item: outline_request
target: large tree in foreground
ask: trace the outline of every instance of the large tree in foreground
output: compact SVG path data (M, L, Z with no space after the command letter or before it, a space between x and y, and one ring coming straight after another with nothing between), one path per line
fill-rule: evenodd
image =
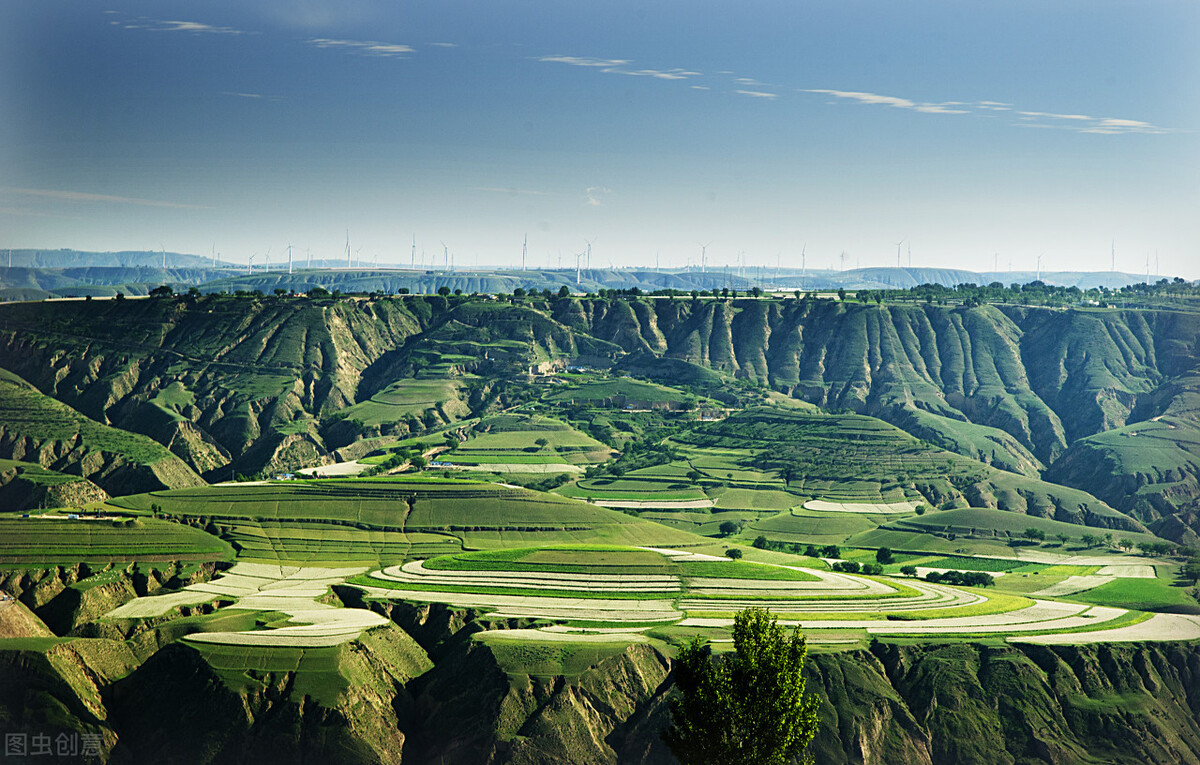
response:
M735 617L733 630L734 652L713 658L710 646L696 638L681 650L675 664L675 680L678 691L669 701L672 725L662 736L672 751L684 764L719 763L726 765L771 765L812 761L804 752L817 729L819 697L804 694L805 684L802 674L807 644L796 628L789 635L765 609L753 608L740 611Z

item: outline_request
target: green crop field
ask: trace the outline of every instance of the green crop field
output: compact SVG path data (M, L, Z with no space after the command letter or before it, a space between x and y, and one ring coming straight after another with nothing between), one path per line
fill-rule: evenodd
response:
M472 427L469 439L441 458L447 461L478 464L598 463L607 460L612 451L610 447L554 418L530 415L501 415L482 419Z
M39 563L57 564L79 562L140 561L183 561L222 560L233 558L233 550L228 544L201 530L162 520L140 519L128 525L123 521L20 518L0 518L0 563L9 564Z
M795 494L783 491L768 489L753 489L731 488L718 494L716 508L722 510L729 509L767 511L778 511L789 510L802 504L803 498Z
M109 505L116 511L149 512L155 505L166 515L202 519L215 525L247 558L319 561L388 562L460 551L463 547L486 548L555 543L608 542L619 544L698 544L699 538L623 514L554 495L486 483L418 477L280 482L263 485L228 484L203 488L157 492L109 500Z
M529 571L571 573L616 573L669 574L674 572L674 567L666 557L653 551L614 546L571 545L534 548L511 548L473 552L435 558L425 562L425 567L432 570L465 571Z
M353 405L339 412L340 417L359 421L368 426L405 421L411 417L418 417L430 409L437 409L456 418L470 412L461 400L462 384L456 380L446 379L407 379L394 382L367 400Z
M1147 611L1156 611L1172 613L1200 614L1200 603L1183 587L1174 586L1163 580L1155 578L1120 578L1093 589L1065 597L1066 599L1098 605L1103 605Z
M953 534L959 536L993 537L1006 540L1011 539L1020 540L1027 528L1035 528L1045 533L1047 541L1056 542L1056 535L1064 534L1069 537L1068 546L1078 546L1083 533L1101 537L1106 533L1111 533L1115 539L1127 538L1136 543L1162 541L1150 534L1090 527L1027 515L984 508L966 508L962 509L927 513L922 516L909 516L903 519L885 524L888 529L917 531L924 533Z
M747 528L747 533L762 534L769 538L793 542L798 541L842 544L857 534L875 529L885 516L861 514L808 511L798 508L791 511L777 514L754 522Z

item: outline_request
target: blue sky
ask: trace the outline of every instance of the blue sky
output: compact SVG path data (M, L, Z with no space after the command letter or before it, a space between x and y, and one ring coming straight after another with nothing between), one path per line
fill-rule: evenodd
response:
M798 264L803 249L809 267L852 266L894 265L897 241L917 266L1032 269L1040 253L1047 269L1108 269L1114 239L1119 269L1140 273L1157 256L1160 272L1200 278L1200 54L1200 5L1190 1L774 2L339 2L0 2L0 247L220 251L225 259L278 258L288 243L322 258L342 255L347 229L362 259L408 263L413 235L428 262L448 247L460 266L519 262L522 238L529 235L529 265L569 265L591 239L594 265L688 265L709 241L709 263Z

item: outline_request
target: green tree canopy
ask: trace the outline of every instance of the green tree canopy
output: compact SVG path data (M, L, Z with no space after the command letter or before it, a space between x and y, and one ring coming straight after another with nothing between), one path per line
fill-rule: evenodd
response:
M794 761L811 762L804 752L817 730L819 697L804 694L805 682L802 675L807 645L796 628L788 635L766 609L750 608L736 613L733 630L734 652L714 659L709 646L696 638L681 650L675 664L675 680L679 692L669 700L672 725L663 735L664 741L684 765L699 763L721 763L725 765L780 765Z

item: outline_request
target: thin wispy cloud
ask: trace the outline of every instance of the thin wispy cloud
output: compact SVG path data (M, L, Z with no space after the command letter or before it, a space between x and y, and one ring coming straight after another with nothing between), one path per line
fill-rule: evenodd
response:
M140 30L158 32L185 32L197 34L242 35L250 33L232 27L212 25L200 22L180 20L164 20L140 17L130 20L113 20L108 23L112 25L131 30Z
M538 57L538 62L559 63L580 67L594 68L606 73L645 77L664 80L685 80L702 75L700 72L680 67L663 69L655 68L628 68L634 61L629 59L609 59L589 57L555 55Z
M556 56L543 56L536 59L541 62L558 63L567 64L573 66L587 67L610 68L621 66L631 63L631 60L625 59L604 59L589 57L584 57L555 55Z
M320 49L339 49L363 55L381 57L406 57L410 54L415 53L415 49L409 45L374 41L322 38L315 38L307 41Z
M868 105L879 105L933 114L969 114L971 110L958 108L963 103L959 102L919 102L904 98L865 92L824 89L805 89L801 92L829 95L839 99L849 100Z
M219 94L253 100L272 100L276 97L267 96L263 94L247 92L221 91Z
M444 42L433 42L428 44L433 47L450 48L455 48L459 46L456 43Z
M601 206L603 196L613 193L611 189L604 187L588 187L585 192L586 200L586 205L594 207Z
M939 102L920 102L905 98L865 92L824 89L805 89L800 92L827 95L868 105L877 105L910 110L923 113L960 115L975 114L982 112L1012 112L1015 117L1014 126L1025 127L1066 129L1074 132L1111 135L1137 133L1146 134L1163 134L1175 131L1140 120L1092 116L1086 114L1020 110L1010 103L984 100L972 102L951 101Z
M142 206L181 209L212 209L207 206L146 199L63 190L36 189L12 187L0 187L0 192L53 199L62 201L77 202L126 204Z
M756 98L771 100L777 98L777 93L739 89L734 91L735 93Z
M669 80L683 80L691 77L700 76L699 72L687 70L682 68L677 68L666 70L648 69L630 70L614 67L602 70L607 73L614 73L635 76L647 76L658 79Z
M1119 118L1097 117L1088 115L1033 111L1019 111L1019 119L1025 120L1024 126L1031 126L1072 130L1079 133L1112 135L1138 133L1143 134L1166 134L1174 131L1168 128L1160 127L1145 121Z
M1020 111L1018 114L1027 117L1042 117L1054 119L1068 120L1089 121L1095 119L1086 115L1072 114L1062 114L1043 112Z

